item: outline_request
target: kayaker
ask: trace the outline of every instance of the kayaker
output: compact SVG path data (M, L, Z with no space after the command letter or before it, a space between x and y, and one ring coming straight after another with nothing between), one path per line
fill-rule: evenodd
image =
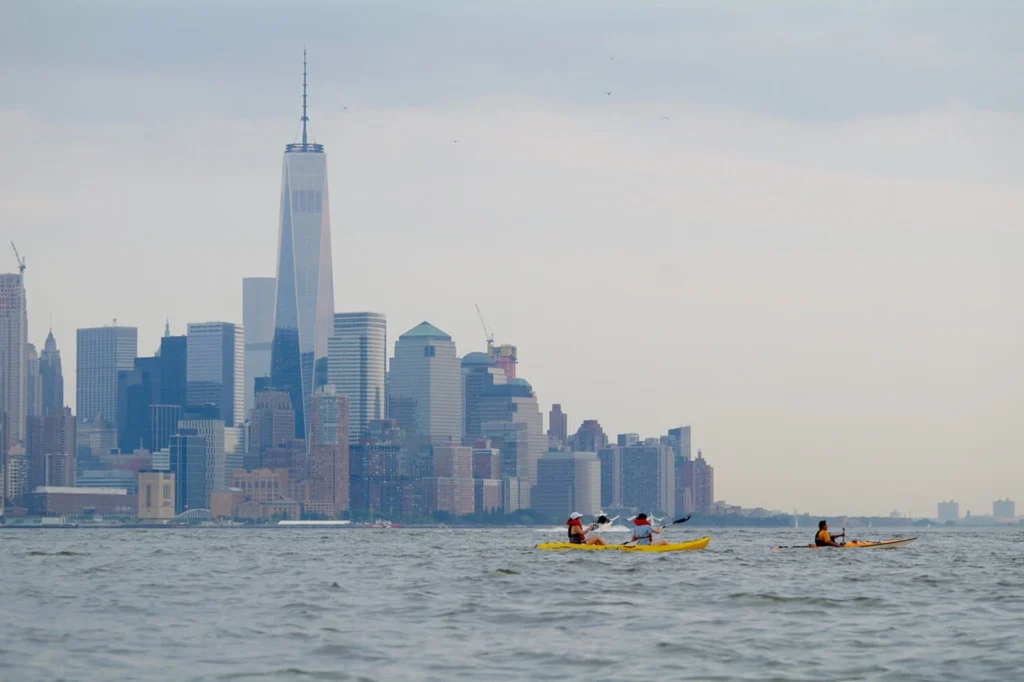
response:
M660 528L656 529L652 527L646 513L640 513L633 519L634 527L631 542L641 545L663 545L669 542L662 540L655 540L653 536L661 532Z
M607 517L603 516L598 517L597 522L590 524L585 530L582 525L582 514L574 511L567 522L568 530L568 543L575 544L604 545L604 541L599 537L595 536L590 538L586 537L587 533L591 532L607 521Z
M815 546L827 546L840 547L843 545L836 542L835 538L841 537L845 538L845 532L833 536L829 533L827 521L825 520L820 520L818 526L818 531L815 537Z

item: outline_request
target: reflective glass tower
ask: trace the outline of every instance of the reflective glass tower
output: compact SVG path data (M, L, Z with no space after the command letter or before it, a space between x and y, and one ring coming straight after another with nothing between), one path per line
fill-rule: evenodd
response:
M302 142L286 145L283 164L274 331L271 350L271 385L289 394L296 414L296 438L305 438L310 418L308 407L315 388L327 383L328 338L333 330L333 285L327 171L323 145L308 142L307 131L306 63L304 52L302 126Z

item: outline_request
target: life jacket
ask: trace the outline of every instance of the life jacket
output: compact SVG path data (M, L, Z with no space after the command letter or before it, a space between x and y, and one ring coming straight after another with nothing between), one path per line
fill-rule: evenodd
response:
M635 519L634 522L635 527L633 532L633 536L636 540L638 544L647 545L651 544L653 537L653 529L648 519Z
M815 546L832 546L822 538L822 533L828 533L828 530L819 530L815 537ZM831 540L831 536L829 533L829 537Z
M583 544L585 541L585 535L583 531L582 521L579 519L571 519L567 522L568 542L574 544ZM578 528L577 533L573 533L573 527Z

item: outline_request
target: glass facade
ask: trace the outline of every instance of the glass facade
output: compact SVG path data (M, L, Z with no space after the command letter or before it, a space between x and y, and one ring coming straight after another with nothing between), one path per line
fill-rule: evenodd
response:
M247 415L254 405L255 383L257 378L270 376L271 362L271 349L274 333L274 315L276 280L270 277L243 278L243 325L246 333L245 344L245 411Z
M309 401L316 387L327 382L328 364L328 339L333 330L334 302L326 157L320 144L292 144L286 148L283 164L274 326L270 358L271 384L291 397L296 416L296 438L304 438L309 426Z
M328 382L336 387L338 393L349 397L349 443L357 443L370 421L384 419L386 411L385 380L386 356L386 319L383 314L371 312L355 312L334 314L334 332L328 342Z
M435 442L460 442L462 437L464 409L463 405L461 363L456 353L456 347L450 336L425 321L399 337L391 363L389 394L389 415L396 420L407 436L417 436Z
M133 327L109 327L79 329L77 332L76 367L76 397L77 415L80 420L96 420L98 416L109 425L117 425L117 395L119 371L132 371L137 353L137 329Z
M226 426L240 426L244 421L244 331L239 325L223 322L189 323L188 328L187 353L187 401L189 410L210 406L216 407Z

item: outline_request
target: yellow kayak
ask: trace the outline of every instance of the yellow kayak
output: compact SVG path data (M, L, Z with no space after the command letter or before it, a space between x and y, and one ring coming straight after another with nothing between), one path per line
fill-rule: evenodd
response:
M662 545L644 545L628 546L621 544L589 545L585 544L576 544L565 542L550 542L537 545L537 549L549 551L577 550L588 551L600 551L604 550L628 552L668 552L698 550L704 549L709 543L711 538L709 536L695 540L679 543L674 543Z
M837 549L860 548L871 548L884 549L895 548L905 546L915 541L916 537L910 538L900 538L878 541L872 541L852 540L841 547L821 546L810 545L802 546L780 546L772 547L773 550L786 549Z

